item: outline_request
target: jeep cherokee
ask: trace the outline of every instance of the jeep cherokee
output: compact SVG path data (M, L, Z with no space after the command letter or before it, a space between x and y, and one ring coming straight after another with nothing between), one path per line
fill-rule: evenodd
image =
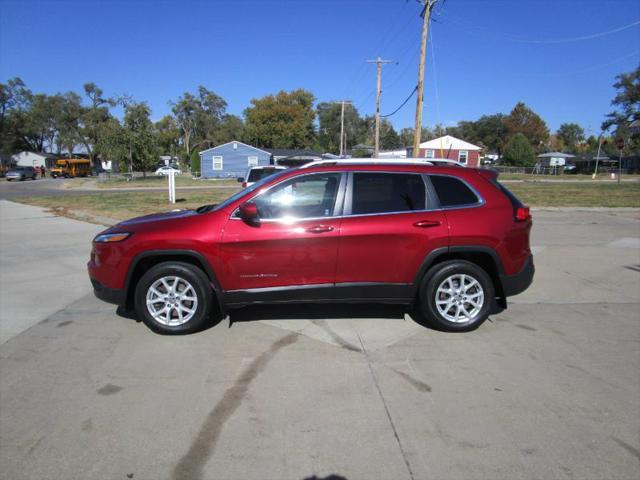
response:
M466 331L476 328L493 312L506 306L506 297L520 293L532 283L534 268L529 243L532 220L528 209L497 180L497 174L491 170L430 165L423 161L355 162L334 161L278 172L239 192L217 205L206 205L197 209L149 215L122 222L96 235L87 269L97 297L132 311L154 331L169 334L189 333L203 328L213 314L250 304L300 302L337 302L393 303L413 305L434 328L450 331Z

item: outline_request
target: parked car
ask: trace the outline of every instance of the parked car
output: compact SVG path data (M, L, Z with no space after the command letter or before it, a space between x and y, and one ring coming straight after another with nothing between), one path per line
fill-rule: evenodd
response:
M162 166L155 171L155 175L168 175L173 171L175 175L178 175L182 173L181 170L176 167L168 166Z
M246 173L244 177L238 178L238 182L242 183L242 187L245 188L249 187L258 181L259 181L282 170L284 170L288 167L283 166L273 165L267 166L254 166L249 168Z
M577 167L575 164L571 163L566 163L563 168L564 173L567 174L576 174L577 172Z
M434 328L450 331L466 331L478 327L490 314L506 307L506 298L524 291L532 283L534 268L529 240L532 223L529 209L497 181L497 173L491 170L411 163L399 159L389 162L337 162L282 170L238 192L218 205L206 205L197 209L155 214L124 221L98 234L93 241L88 270L96 297L133 312L154 331L172 335L193 332L206 326L211 314L256 303L325 302L391 303L413 305Z
M37 179L37 175L34 167L24 166L20 166L10 169L6 174L6 180L8 181L17 180L22 181L28 179L35 180Z

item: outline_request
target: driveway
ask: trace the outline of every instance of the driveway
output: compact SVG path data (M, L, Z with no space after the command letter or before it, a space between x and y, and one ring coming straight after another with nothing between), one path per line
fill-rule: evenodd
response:
M88 261L92 237L104 227L52 215L39 208L0 200L0 306L0 345L92 291L83 265Z
M68 478L199 479L422 479L637 478L640 465L640 211L616 210L612 211L535 211L533 242L538 275L532 288L512 301L509 309L469 334L448 334L426 329L397 308L370 306L253 307L237 311L206 332L182 337L166 337L153 334L143 325L116 315L113 307L86 295L0 346L0 470L6 479ZM26 249L33 237L23 236Z

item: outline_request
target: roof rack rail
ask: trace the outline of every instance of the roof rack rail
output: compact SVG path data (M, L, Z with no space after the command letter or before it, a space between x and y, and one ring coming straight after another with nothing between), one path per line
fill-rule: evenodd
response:
M360 159L345 159L323 160L314 161L300 166L300 168L307 168L325 165L358 165L367 164L390 165L420 165L435 166L441 164L453 166L465 167L465 165L457 161L446 159L440 159L436 158L432 159L420 158L386 158L382 159L378 158Z

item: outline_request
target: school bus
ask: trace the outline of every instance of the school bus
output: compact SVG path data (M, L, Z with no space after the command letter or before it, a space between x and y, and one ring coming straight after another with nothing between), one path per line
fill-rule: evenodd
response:
M91 174L91 161L87 159L58 159L55 165L50 171L50 175L54 178L59 177L71 178L76 177L85 177Z

